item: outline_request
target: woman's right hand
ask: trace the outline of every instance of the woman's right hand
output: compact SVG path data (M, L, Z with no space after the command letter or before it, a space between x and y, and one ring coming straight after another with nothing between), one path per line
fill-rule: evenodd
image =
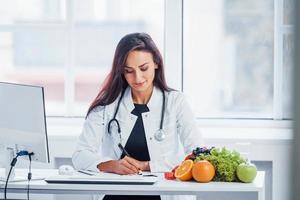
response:
M133 174L137 174L139 171L138 164L135 159L126 156L122 159L118 160L112 160L98 164L97 167L100 171L114 173L122 175Z

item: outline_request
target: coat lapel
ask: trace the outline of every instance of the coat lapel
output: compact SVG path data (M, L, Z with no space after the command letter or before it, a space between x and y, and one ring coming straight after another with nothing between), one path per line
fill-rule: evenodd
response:
M145 132L145 135L147 143L150 159L156 158L162 153L159 147L161 147L156 144L156 141L154 135L159 129L162 109L162 103L163 101L162 94L161 90L155 87L154 87L151 98L150 99L148 103L149 112L144 113L142 114Z
M154 134L159 128L160 121L161 117L162 101L163 101L162 94L161 90L155 87L154 88L151 97L147 105L149 109L149 112L142 113L146 139L148 144L150 138L153 138ZM119 122L121 130L121 134L122 138L121 143L124 147L125 146L130 135L137 120L137 116L131 113L134 108L134 104L132 98L131 92L131 88L127 87L120 105L118 113L116 118ZM116 100L115 107L118 105Z
M133 128L135 123L137 119L137 116L136 116L131 113L134 108L134 105L131 94L131 88L129 87L127 87L124 94L123 99L121 103L119 112L117 116L118 121L119 119L120 125L121 126L122 126L121 130L122 138L121 142L123 146L125 146Z

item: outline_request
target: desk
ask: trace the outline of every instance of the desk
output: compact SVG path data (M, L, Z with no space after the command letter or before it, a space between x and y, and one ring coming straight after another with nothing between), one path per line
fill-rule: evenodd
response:
M43 194L107 194L130 195L194 195L198 196L203 192L215 193L222 192L252 192L257 193L258 200L265 200L265 190L264 192L265 185L264 172L259 171L254 182L249 184L243 183L212 182L208 183L198 183L193 181L187 182L183 182L175 180L166 180L163 178L163 174L157 174L160 180L153 185L135 185L134 187L131 185L109 185L103 184L99 185L91 184L49 184L42 180L32 180L30 184L30 193ZM27 193L27 181L19 182L9 183L8 188L9 193ZM34 169L32 173L39 176L44 175L56 175L58 170L40 170ZM20 170L16 169L16 175L21 174L27 174L27 170ZM5 184L0 182L0 192L3 193Z

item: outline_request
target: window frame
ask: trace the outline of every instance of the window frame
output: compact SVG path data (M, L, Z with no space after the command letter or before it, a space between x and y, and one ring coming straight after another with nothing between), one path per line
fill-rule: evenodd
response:
M274 0L274 73L273 114L273 118L267 120L255 118L247 119L230 119L226 118L218 119L212 119L196 118L201 125L205 124L214 125L219 124L231 126L230 124L236 124L244 123L248 125L254 126L258 125L263 127L266 122L268 126L277 127L292 127L292 120L288 120L284 119L283 102L283 78L284 74L283 63L283 36L286 34L293 34L294 30L293 25L284 25L283 16L284 0ZM170 87L184 92L184 87L183 72L184 74L183 58L184 52L182 48L183 46L183 20L184 14L183 12L184 0L164 0L165 6L165 17L164 22L165 26L164 33L164 56L166 75L167 80ZM65 116L56 118L63 121L66 119L76 117L72 109L75 104L75 70L73 56L73 47L74 37L73 33L74 29L74 17L73 8L74 4L72 0L66 0L65 9L66 18L58 24L52 24L30 23L21 26L33 26L42 29L49 26L53 28L63 29L66 33L68 39L65 66L63 66L64 75L65 79L64 83L65 98L64 102ZM0 25L0 31L12 31L19 27L16 25L8 25ZM55 116L47 116L48 118L55 119ZM79 118L84 118L84 116L80 116Z
M257 123L261 125L267 121L271 121L274 126L285 127L291 127L292 119L284 119L283 102L283 76L285 75L284 71L283 62L283 39L285 34L293 34L294 29L293 25L284 25L283 17L284 9L284 0L274 0L274 58L273 56L274 63L273 70L274 68L273 83L273 117L269 119L254 118L248 119L234 118L236 119L224 118L201 118L197 117L198 121L202 124L202 122L206 122L210 121L214 123L220 124L222 120L226 121L225 124L229 124L238 120L243 123L247 121L247 125L250 120L255 123L251 125L257 124ZM182 16L181 21L176 23L181 23L181 39L183 44L183 25L182 27L183 19L183 10L184 0L178 0L177 3L181 3L181 13L176 14ZM182 57L181 62L182 67L181 68L182 75L180 76L181 80L181 91L185 92L184 91L184 82L183 78L184 68L182 60L184 52L181 52ZM175 52L173 56L176 56ZM166 27L168 24L166 22Z

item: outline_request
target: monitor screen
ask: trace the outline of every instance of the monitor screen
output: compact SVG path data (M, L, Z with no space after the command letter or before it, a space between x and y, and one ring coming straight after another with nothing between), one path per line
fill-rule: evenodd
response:
M44 92L43 87L8 83L0 82L0 144L13 148L17 151L24 150L31 152L34 152L33 160L43 162L49 162L48 140L47 135L46 120L45 115Z

